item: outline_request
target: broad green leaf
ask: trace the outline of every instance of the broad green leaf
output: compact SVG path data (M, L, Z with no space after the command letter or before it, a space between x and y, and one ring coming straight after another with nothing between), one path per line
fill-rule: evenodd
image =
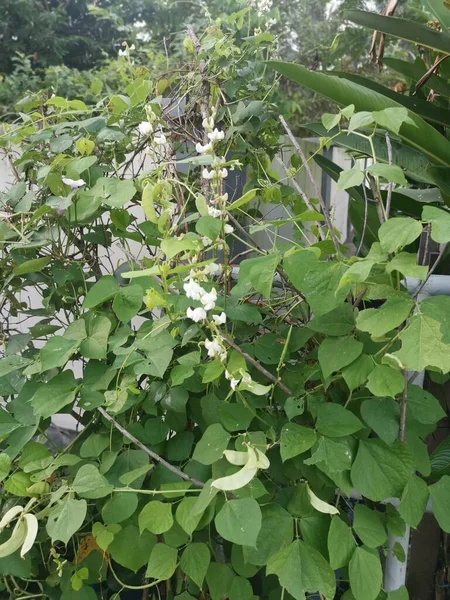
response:
M319 433L326 436L335 438L350 435L363 428L363 424L351 411L346 409L341 405L329 402L320 405L317 410L317 415L316 428Z
M240 499L226 501L215 519L215 524L217 531L223 538L236 544L256 547L256 541L261 528L262 520L261 510L259 504L252 498L244 498Z
M351 117L349 122L348 131L351 132L355 131L356 129L360 129L365 128L374 123L374 120L371 112L363 111L356 113Z
M416 371L420 371L424 370L428 367L435 367L445 372L450 371L450 345L442 342L441 323L428 316L418 314L411 318L409 326L400 333L400 338L402 342L401 350L391 353L400 363L405 368Z
M0 360L0 377L3 377L17 370L22 369L28 365L31 361L31 360L21 356L16 355L12 355Z
M205 465L209 465L217 461L221 458L224 451L227 447L231 437L229 433L223 429L222 425L216 423L209 426L205 431L202 437L196 445L193 455L193 459Z
M392 253L414 242L422 233L422 226L420 222L410 217L395 217L386 221L381 225L378 233L382 249L388 253Z
M153 547L148 564L146 572L146 576L156 580L160 580L162 581L170 579L174 573L177 565L177 549L168 546L162 543L158 543Z
M96 182L95 186L89 190L89 196L101 198L104 203L114 208L121 208L135 196L136 190L132 179L124 179L122 180L114 178L100 177Z
M115 278L111 275L105 275L98 280L89 290L84 300L83 305L83 309L91 309L109 300L115 296L115 294L119 292L120 288Z
M158 535L164 533L170 529L174 523L171 504L158 501L151 501L144 506L139 515L139 528L141 533L146 529L151 532Z
M446 414L438 400L429 392L416 385L411 384L408 386L407 409L411 417L420 423L427 425L434 425L441 419L445 418Z
M400 515L407 524L416 529L422 518L426 508L429 496L428 487L424 480L413 474L408 481L403 492L398 510Z
M442 0L425 0L425 3L429 9L435 16L440 23L442 27L443 31L448 31L450 27L450 11L448 5ZM400 598L399 598L396 600L405 600Z
M81 528L85 518L87 510L87 504L85 500L78 500L67 497L52 508L49 514L46 526L47 532L53 542L58 540L67 545L72 536Z
M38 258L29 260L22 263L14 268L15 275L22 275L30 273L40 272L44 268L50 263L51 259L50 257L44 257L42 258Z
M187 234L181 240L175 237L169 238L165 238L161 243L161 249L166 255L169 260L173 259L177 255L181 253L187 252L199 249L199 244L201 244L200 238L195 234Z
M413 467L413 462L411 454L407 446L401 442L397 442L389 448L382 440L376 439L367 440L360 440L357 454L351 470L351 477L353 485L364 496L374 501L381 501L391 497L400 498L406 484L410 477Z
M371 509L363 504L357 504L354 508L354 517L353 528L363 544L371 548L376 548L384 544L387 540L387 533L381 521L380 514L376 511Z
M335 127L340 123L342 117L342 113L332 114L328 113L324 113L321 118L322 122L322 123L327 131L329 131Z
M399 103L375 91L346 79L319 72L314 72L296 64L277 62L268 63L279 72L297 83L304 85L342 106L347 106L349 102L354 103L356 111L381 111L387 108L403 108ZM408 111L408 116L414 123L403 122L399 134L401 139L411 146L422 151L433 161L448 166L450 159L450 143L430 125L410 111ZM404 21L400 19L402 31L404 31ZM376 15L367 13L371 19ZM421 26L428 31L432 32L431 29ZM408 21L409 26L412 21Z
M69 361L71 357L76 351L81 343L77 340L69 339L65 337L59 336L54 336L48 340L40 352L40 359L42 367L42 371L64 366Z
M392 445L397 438L399 429L399 406L397 402L391 398L385 398L371 398L364 401L361 405L361 416L367 424L387 445Z
M407 186L407 181L404 174L402 170L399 166L395 165L388 165L380 163L369 166L367 170L370 174L374 176L378 176L382 177L388 181L402 185Z
M432 472L440 475L445 473L449 471L450 463L450 435L448 435L435 449L432 453L430 458L431 462L431 468Z
M357 359L347 366L342 369L342 375L344 380L351 391L352 391L366 383L368 377L375 365L373 358L365 354L361 354Z
M341 171L337 184L337 190L345 190L349 188L361 185L364 180L365 175L357 162L352 168Z
M190 543L184 550L180 562L180 566L183 572L201 589L211 560L211 556L207 544L203 543Z
M444 475L439 481L434 484L429 486L429 490L432 502L433 513L439 525L446 533L450 533L450 476Z
M237 209L251 201L259 190L257 189L254 189L247 191L242 197L231 203L231 204L227 206L227 210L230 211Z
M318 355L319 362L324 378L328 378L332 373L340 370L344 367L350 364L360 356L363 348L363 344L352 337L339 337L335 338L326 338L321 344L319 348Z
M221 219L208 216L204 216L199 219L196 223L196 229L197 233L201 235L209 238L210 240L215 241L222 231L223 224Z
M366 386L374 396L379 397L385 397L385 396L394 398L404 390L405 386L405 379L401 371L398 370L386 365L376 365L369 375Z
M142 305L143 295L141 285L133 284L135 285L130 285L121 289L114 299L112 307L114 312L119 320L125 323L131 320L139 311Z
M87 328L88 337L82 340L80 348L80 353L83 357L100 360L106 358L109 333L111 329L111 321L106 316L100 315L94 315L89 321Z
M249 288L253 287L255 291L267 298L270 298L274 274L280 259L277 254L270 254L268 255L245 260L240 263L240 269L238 281L238 289L245 287Z
M220 600L229 595L235 576L230 566L225 563L212 562L209 566L206 576L206 581L210 595L212 600Z
M110 439L108 435L101 434L97 433L92 433L83 443L80 448L80 458L92 458L99 457L104 450L110 446Z
M4 436L21 427L22 424L14 419L7 410L0 409L0 436Z
M138 504L138 495L130 493L116 493L102 506L102 518L105 524L115 524L123 522L133 515L137 508Z
M330 563L333 570L339 569L348 565L356 547L356 543L353 537L351 528L337 515L332 518L327 540Z
M355 325L354 311L351 305L346 303L321 316L316 317L308 323L308 328L313 331L326 334L328 336L343 336L352 332Z
M293 538L293 518L285 509L278 504L270 503L261 507L262 519L262 525L256 543L256 548L249 547L244 544L244 556L247 562L260 566L265 565L273 554L290 544Z
M409 600L409 594L407 588L404 586L402 586L396 590L389 592L387 596L387 600Z
M114 539L108 548L111 558L119 564L135 573L148 562L151 553L156 543L156 536L146 531L140 536L138 527L134 525L129 525L114 535Z
M423 210L422 217L423 221L431 224L431 238L438 243L446 243L450 242L450 213L441 209L431 206L425 206Z
M97 468L91 464L85 464L77 472L72 485L73 489L79 496L90 499L102 498L112 492L113 486L109 484L107 480L102 476Z
M74 377L73 372L68 370L61 373L53 378L47 383L43 384L38 388L31 401L35 415L45 418L51 417L67 405L73 403L77 392L77 383Z
M349 568L350 586L355 600L376 600L381 589L382 583L382 570L380 560L378 554L372 553L359 546L355 551L350 562Z
M390 274L394 271L397 271L408 277L423 279L426 277L428 270L428 266L417 264L417 255L415 254L404 252L400 252L393 257L386 266L386 272ZM405 297L400 297L404 300L405 300Z
M397 135L404 123L413 124L413 121L408 116L408 111L403 107L393 107L384 109L381 111L374 111L372 115L376 123L389 131L393 131ZM368 85L369 89L373 89L386 95L390 96L388 92L385 92L383 86L372 87L371 83L367 80L362 81L357 79L357 83L359 82L364 85L364 84ZM374 165L376 170L376 166Z
M12 462L11 458L5 453L4 452L0 454L0 482L3 481L10 471Z
M353 457L353 453L347 438L334 439L327 437L321 437L316 445L312 450L312 454L311 458L304 461L307 465L316 465L326 464L327 468L330 472L339 473L351 468Z
M374 337L381 337L390 331L396 328L404 322L410 314L414 304L409 298L401 296L395 297L395 296L386 300L383 305L375 309L371 308L360 311L356 319L356 325L359 330L368 332Z
M362 283L366 281L369 277L372 269L375 263L373 260L363 259L365 260L360 260L352 264L346 271L342 277L339 283L339 288L346 287L352 284L357 283Z
M202 517L202 513L193 512L197 501L196 497L185 497L178 506L175 514L177 522L188 535L191 536L198 525Z
M297 539L287 547L279 551L270 558L266 570L267 575L276 574L281 586L287 590L296 600L304 600L305 594L319 592L328 600L333 600L335 592L335 576L329 564L318 551Z
M294 423L289 423L284 426L281 431L280 448L281 457L283 462L305 452L311 448L316 441L317 437L314 430Z

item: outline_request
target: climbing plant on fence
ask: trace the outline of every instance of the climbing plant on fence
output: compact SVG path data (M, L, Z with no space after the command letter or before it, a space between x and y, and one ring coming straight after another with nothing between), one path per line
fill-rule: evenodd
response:
M270 97L276 83L265 61L271 56L273 39L265 27L269 2L215 22L200 38L191 29L185 39L187 69L162 82L134 67L132 50L126 47L123 59L129 62L130 80L126 89L89 109L81 102L55 97L28 112L1 137L5 149L21 148L13 166L18 180L2 197L0 229L4 357L0 361L1 504L0 563L2 598L69 600L152 598L304 599L305 595L362 600L382 599L382 566L388 531L401 536L406 523L416 528L430 498L440 527L449 532L450 477L430 461L424 440L445 413L436 399L414 383L423 368L440 374L450 371L449 298L435 297L419 302L403 288L404 275L426 280L428 268L417 264L414 245L426 224L436 242L450 241L447 209L427 205L420 218L391 215L381 193L385 179L393 186L406 184L398 165L373 164L366 172L355 168L340 174L340 187L358 186L368 177L379 194L380 229L364 255L352 257L340 243L317 187L315 198L308 198L295 180L296 171L310 166L299 145L282 178L270 167L286 122L278 119ZM323 119L326 127L339 126L372 141L362 124L378 131L415 127L404 108L360 114L351 106ZM80 424L76 438L65 448L55 448L46 436L51 416L59 413L75 415ZM285 220L261 220L260 203L271 201L285 207ZM247 172L247 182L240 198L225 187L232 170ZM259 249L250 234L257 230L267 232L270 250ZM292 241L276 233L285 222L295 227ZM40 307L27 305L30 288L42 297ZM111 261L112 248L120 248L126 265ZM352 490L363 498L353 511ZM407 597L403 588L388 598Z

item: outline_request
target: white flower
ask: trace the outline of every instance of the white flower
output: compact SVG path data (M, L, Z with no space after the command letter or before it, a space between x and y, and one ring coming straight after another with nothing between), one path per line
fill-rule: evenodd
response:
M211 142L219 141L224 139L225 135L223 131L219 131L216 127L212 132L208 133L208 138L209 138Z
M200 154L205 154L212 151L212 143L210 142L202 146L202 144L201 143L197 143L195 147L197 152Z
M134 44L133 44L129 47L129 51L134 51L136 48Z
M258 16L260 17L270 11L273 5L273 0L259 0L258 5Z
M208 356L212 358L217 356L221 361L225 360L227 355L226 350L222 346L217 340L217 338L212 340L205 340L205 347L208 351Z
M204 292L200 298L200 300L206 310L211 310L215 308L215 303L217 299L217 292L214 288L208 293Z
M216 207L208 206L208 212L209 216L216 218L220 217L222 213L221 212L220 210L215 208Z
M125 50L119 49L118 53L119 54L117 55L122 57L127 55L127 51Z
M231 225L227 224L224 225L224 230L226 234L230 234L233 233L234 229Z
M215 263L211 263L211 264L206 266L205 269L206 273L211 275L212 276L218 276L221 274L222 270L222 266Z
M266 29L270 29L272 27L277 23L276 19L272 18L270 18L265 24Z
M62 179L63 183L69 186L73 189L77 189L78 188L86 185L86 182L82 179L74 180L70 178L64 177L62 177Z
M202 238L202 243L204 247L208 247L209 246L213 243L211 239L209 237L205 236L203 237Z
M214 127L214 118L212 117L208 117L210 118L203 119L202 124L203 128L207 131L212 131Z
M189 279L189 281L183 285L183 287L187 297L194 300L200 300L202 296L206 293L204 289L195 281L193 279Z
M220 315L213 315L212 318L215 324L217 325L221 325L226 323L226 315L223 311Z
M240 383L240 379L236 378L234 378L232 374L230 374L226 369L225 374L226 379L230 381L230 386L232 389L234 391L239 383Z
M164 133L159 134L161 135L155 135L154 140L156 144L163 145L167 143L167 139Z
M199 322L205 319L206 319L207 315L206 310L200 307L193 309L189 307L186 312L187 317L195 322Z
M207 180L211 180L214 178L215 174L214 170L208 171L208 169L204 168L202 172L202 178Z
M153 132L153 128L152 124L148 121L142 121L138 126L139 133L142 135L148 135L152 133Z
M228 172L226 168L222 168L219 172L219 177L223 179L224 179L228 176Z

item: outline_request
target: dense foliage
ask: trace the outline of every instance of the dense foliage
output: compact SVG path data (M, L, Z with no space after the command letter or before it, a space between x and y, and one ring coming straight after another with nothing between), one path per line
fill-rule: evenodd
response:
M144 598L304 599L306 594L360 600L383 598L382 561L389 532L401 535L407 524L416 528L431 496L433 512L443 530L449 532L450 479L445 451L430 458L424 441L445 414L438 401L416 383L423 369L443 379L450 370L449 297L437 296L420 300L419 293L433 270L417 263L416 245L424 230L437 244L450 242L448 209L434 200L411 215L403 211L410 170L390 157L390 144L397 144L396 159L413 146L423 163L450 166L450 141L418 115L353 83L288 64L272 63L274 37L267 29L271 3L262 2L212 22L199 38L191 28L183 44L189 63L171 78L158 78L133 62L134 49L124 46L124 88L97 100L95 106L57 96L24 101L20 122L9 126L0 139L6 151L21 150L13 164L18 180L1 198L0 242L1 309L5 351L0 363L1 478L0 565L2 598L77 600ZM316 157L352 196L359 211L355 257L339 241L317 184L315 199L306 196L295 175L310 166L274 102L277 80L273 67L341 103L340 112L323 115L324 141L358 138L373 164L340 172ZM52 415L70 413L81 423L77 437L65 448L54 448L45 437ZM296 151L281 177L272 165L282 142ZM262 219L263 203L283 206L285 220ZM251 233L266 232L270 250L256 246ZM30 288L41 296L41 306L27 305ZM285 223L295 228L291 241L279 233ZM389 600L408 598L405 588L389 593ZM408 294L404 276L418 280ZM124 258L120 265L113 261L116 247ZM31 327L18 322L24 316L34 318ZM245 187L237 192L239 179L246 173Z

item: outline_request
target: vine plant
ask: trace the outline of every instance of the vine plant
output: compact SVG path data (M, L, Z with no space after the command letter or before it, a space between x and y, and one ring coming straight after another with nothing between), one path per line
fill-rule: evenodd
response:
M401 536L406 524L417 527L431 495L434 514L444 531L449 531L450 478L433 469L424 440L445 413L436 399L414 383L418 372L427 369L439 374L450 372L450 298L437 296L420 302L403 287L404 276L426 280L429 273L409 247L430 223L432 240L450 242L448 211L427 205L420 220L391 214L382 189L406 184L399 166L374 164L364 172L356 167L341 174L341 189L369 181L379 193L380 237L363 257L351 255L340 242L317 185L316 198L308 198L295 177L300 168L310 174L309 161L270 101L276 82L265 65L273 50L271 2L260 2L214 22L200 38L190 29L184 41L188 66L153 83L150 74L133 66L133 48L123 47L131 79L123 94L108 97L94 106L57 97L33 107L1 137L11 158L17 181L3 196L0 229L4 357L0 361L1 504L0 573L3 598L70 600L143 598L238 600L317 597L368 600L383 598L382 569L389 532ZM352 106L324 118L324 126L359 131L401 128L408 118L406 112L355 113ZM77 435L65 448L54 447L46 432L52 415L71 413L79 423ZM271 167L284 128L297 151L282 178ZM280 203L287 219L262 221L259 208L262 202ZM237 198L228 182L233 171L247 174L245 189ZM272 249L261 250L248 232L265 230ZM295 228L293 240L283 239L277 229L287 222ZM39 307L26 305L30 287L42 299ZM126 258L126 264L114 264L114 247ZM408 598L403 587L388 598Z

